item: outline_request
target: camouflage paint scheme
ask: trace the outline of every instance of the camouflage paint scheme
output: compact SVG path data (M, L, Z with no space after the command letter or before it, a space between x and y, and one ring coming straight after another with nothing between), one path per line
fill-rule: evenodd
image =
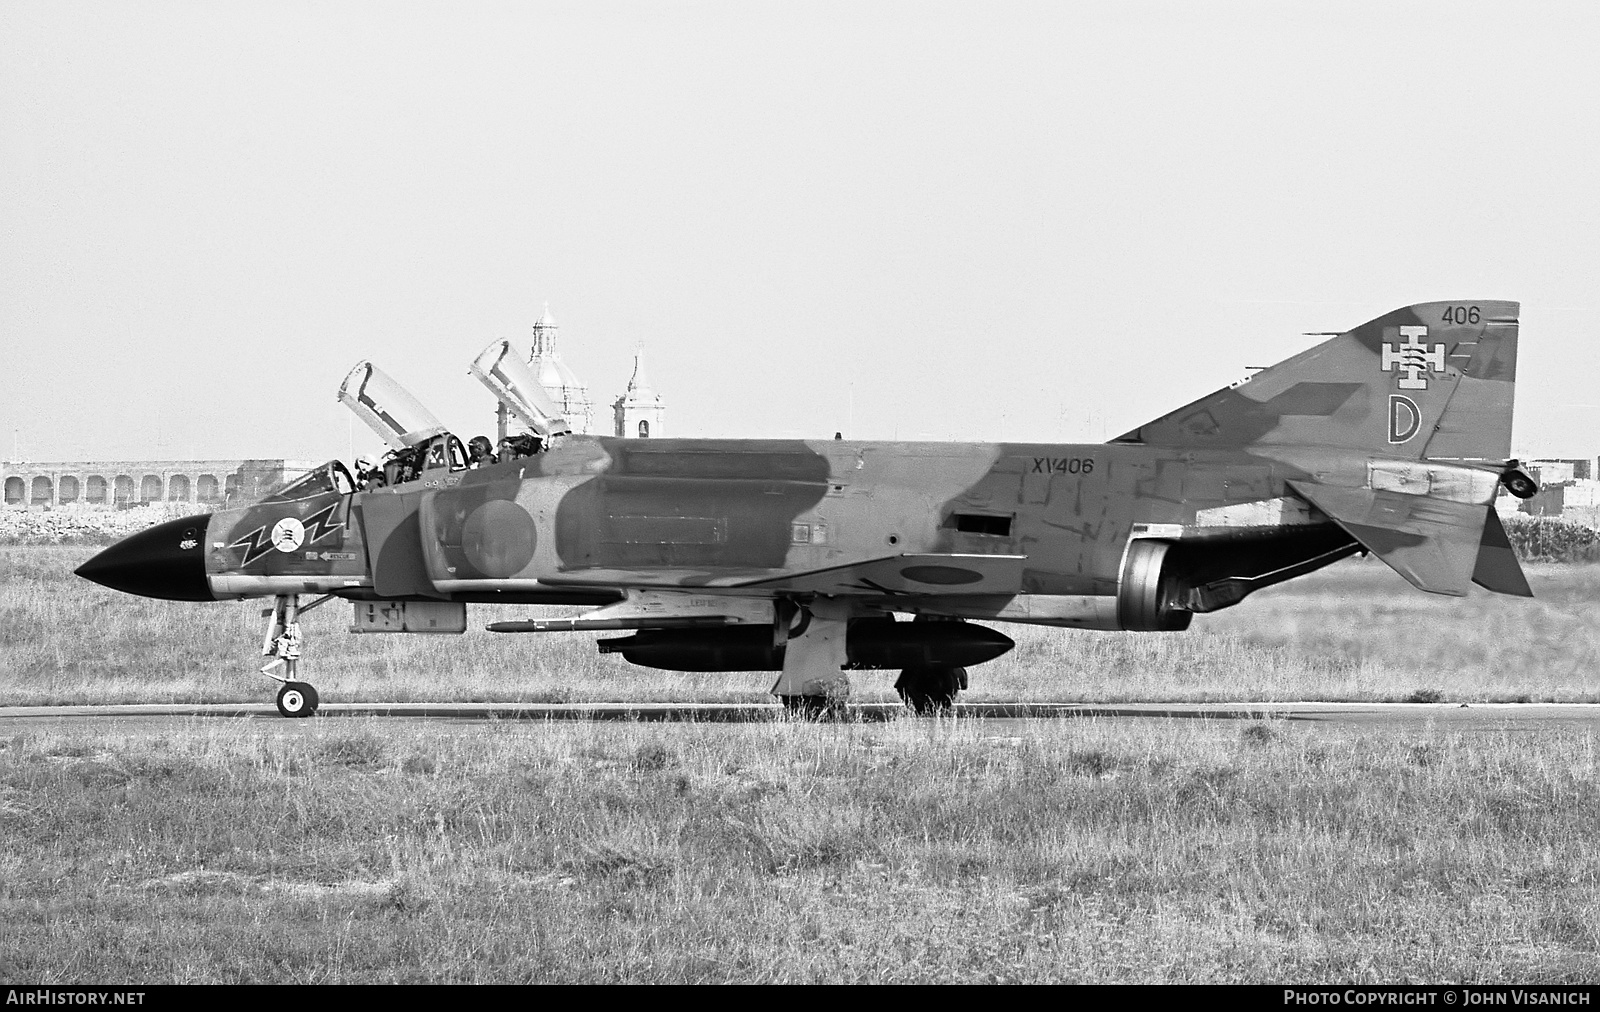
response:
M1095 628L1178 629L1194 614L1231 606L1252 591L1360 551L1372 551L1424 591L1461 596L1473 580L1502 593L1529 594L1491 505L1508 465L1517 337L1517 303L1478 300L1421 304L1392 312L1103 444L953 443L563 437L544 453L472 470L433 470L406 485L352 494L340 491L336 476L300 498L270 500L204 517L205 570L214 598L329 592L353 599L607 604L650 594L771 600L777 616L802 608L835 622L893 612ZM289 532L274 548L274 533L287 517Z

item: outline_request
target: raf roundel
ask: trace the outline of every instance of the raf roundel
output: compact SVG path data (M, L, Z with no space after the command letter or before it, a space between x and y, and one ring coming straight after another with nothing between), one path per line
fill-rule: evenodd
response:
M507 500L489 500L475 509L465 522L462 529L462 545L467 561L485 576L492 578L508 578L522 571L533 559L537 540L535 524L531 516L517 503Z
M286 517L279 520L272 529L270 542L279 552L288 553L296 551L303 543L305 539L305 528L299 520L293 517Z

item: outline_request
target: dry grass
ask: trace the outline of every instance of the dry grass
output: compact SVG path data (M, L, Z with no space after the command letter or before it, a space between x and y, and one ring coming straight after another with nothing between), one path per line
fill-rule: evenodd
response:
M1515 515L1503 518L1508 538L1519 559L1571 563L1575 562L1590 563L1600 561L1600 532L1585 524L1569 521L1556 517L1532 517Z
M1592 731L1562 727L1520 733L1218 721L1001 721L900 719L878 724L421 723L357 719L133 722L72 731L0 730L0 979L48 982L317 981L1585 981L1600 973L1600 790ZM974 697L1033 699L1593 699L1600 694L1587 662L1599 645L1600 567L1531 567L1537 601L1421 596L1376 563L1353 562L1265 593L1176 635L1061 632L1008 626L1020 649L973 672ZM259 603L188 605L130 599L70 577L88 549L0 548L0 703L260 700L270 695L255 670ZM343 632L348 611L334 604L309 616L307 668L327 699L764 699L770 675L654 673L593 653L592 636L351 637ZM860 673L858 695L888 699L893 673ZM474 607L475 627L502 614Z
M1526 601L1477 592L1463 600L1418 593L1375 560L1351 560L1309 577L1261 592L1233 610L1197 618L1190 632L1175 634L1096 633L1003 626L1020 644L1012 654L973 670L970 699L1124 701L1147 700L1600 700L1600 680L1591 659L1600 654L1600 566L1530 565L1536 600ZM190 604L151 601L110 592L70 575L93 550L79 547L0 548L0 704L253 701L269 698L271 685L256 674L261 602ZM384 701L766 701L772 674L686 674L637 668L594 651L592 634L494 635L481 631L485 623L538 610L471 607L471 632L461 637L348 635L349 607L332 603L306 617L309 642L303 670L326 699ZM894 672L860 672L853 675L858 699L891 700Z
M429 725L351 721L220 721L0 737L0 979L49 982L320 981L1583 981L1600 974L1600 797L1593 735L1568 729L1519 735L1202 721L991 723L905 719L885 724L553 724Z

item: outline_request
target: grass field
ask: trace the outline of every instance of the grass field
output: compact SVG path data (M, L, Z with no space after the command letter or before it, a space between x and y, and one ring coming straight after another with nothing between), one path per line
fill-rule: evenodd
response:
M199 721L160 730L34 731L0 738L0 981L38 982L357 981L1588 981L1600 974L1600 794L1593 734L1412 731L1229 721L1015 722L905 718L884 724L423 724L372 719Z
M1593 732L1564 726L1523 732L1197 720L1009 721L901 717L885 723L433 723L374 719L129 721L62 730L0 728L0 981L310 981L1586 981L1600 973L1600 792ZM1422 596L1376 563L1352 561L1257 596L1180 634L1079 633L1007 626L1019 649L973 672L972 698L1087 700L1594 699L1600 566L1530 566L1537 600ZM70 576L89 547L0 548L0 703L268 700L271 685L255 673L260 602L184 606L117 595ZM480 625L514 612L474 607L466 637L348 636L342 604L308 615L307 673L327 698L353 700L764 700L771 675L650 672L595 654L590 635L492 636ZM890 699L893 672L857 673L857 698Z
M1099 633L1002 626L1019 643L1016 651L971 671L970 699L1097 701L1343 700L1600 701L1600 566L1545 564L1527 566L1537 598L1529 601L1477 592L1463 600L1419 593L1375 560L1348 560L1317 574L1260 592L1232 610L1197 618L1189 632L1170 634ZM96 548L38 546L0 549L0 705L111 702L232 702L270 699L272 684L257 674L261 602L184 604L129 598L70 575ZM688 674L640 669L594 651L594 634L496 635L482 631L484 623L542 610L469 607L469 633L459 637L348 635L349 606L334 602L306 616L308 643L302 670L328 700L566 702L627 700L766 701L772 674ZM894 671L853 674L857 699L892 700Z

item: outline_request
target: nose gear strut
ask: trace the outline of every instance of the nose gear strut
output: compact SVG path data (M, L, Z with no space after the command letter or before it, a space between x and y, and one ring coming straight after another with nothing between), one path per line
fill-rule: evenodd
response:
M317 691L311 684L297 680L303 637L299 621L300 615L332 599L334 595L329 594L316 599L303 607L299 605L298 595L276 595L272 608L261 612L267 621L261 654L269 659L260 669L262 674L281 683L275 704L283 717L309 717L315 713L320 703Z

